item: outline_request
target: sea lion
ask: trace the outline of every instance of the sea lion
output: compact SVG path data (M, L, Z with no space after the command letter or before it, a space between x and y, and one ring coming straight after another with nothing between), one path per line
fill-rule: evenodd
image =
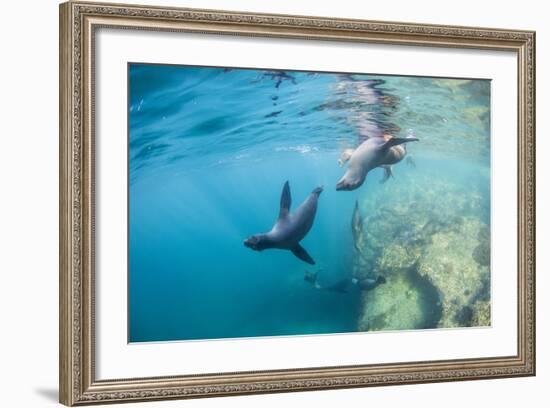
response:
M279 215L273 227L269 232L256 234L251 236L244 240L244 245L247 247L257 251L273 248L290 250L295 256L307 263L315 265L315 261L299 243L307 234L310 230L313 224L318 204L318 199L323 189L322 187L315 188L299 207L292 214L290 213L291 197L289 182L286 181L282 190Z
M339 162L341 166L346 162L349 161L348 169L344 175L338 182L335 189L339 191L349 191L357 189L363 184L368 172L377 167L381 167L385 166L385 180L391 176L391 168L387 167L402 160L406 154L406 150L402 144L420 140L415 137L399 138L388 135L381 137L367 137L355 150L347 149L343 152Z
M416 163L411 155L408 154L406 144L400 144L394 146L390 148L389 155L389 160L387 164L379 166L384 169L384 176L380 182L384 183L391 177L393 177L392 165L400 162L406 157L405 161L407 165L411 166L412 168L416 168ZM406 138L411 140L411 137Z
M354 247L356 255L365 263L367 264L369 263L363 252L363 248L365 247L365 236L363 230L364 220L359 208L358 200L356 200L354 210L353 212L351 225L353 240Z
M352 288L352 280L348 279L342 279L338 281L329 285L323 286L319 286L320 289L338 293L349 293L349 292Z
M352 217L352 221L351 226L355 250L360 254L361 254L360 242L362 239L363 219L361 214L359 208L358 200L356 200L354 209Z
M323 290L340 293L348 293L352 286L352 280L346 278L339 280L334 283L327 285L323 285L321 286L318 282L318 272L313 272L305 271L304 280L309 283L312 287L316 289Z
M364 291L368 291L374 289L381 284L382 284L386 283L386 279L381 275L377 275L379 276L370 276L366 278L362 279L353 278L352 283L357 286L360 290Z
M318 274L317 272L314 273L305 271L304 280L310 284L316 289L340 293L349 293L352 289L357 289L361 291L369 291L374 289L381 284L386 283L386 280L382 275L372 276L360 279L354 278L350 279L346 278L339 280L334 283L326 285L320 285L317 280Z
M284 71L270 71L263 74L262 78L266 77L270 77L272 81L273 80L276 81L275 88L279 88L283 81L289 81L293 84L295 85L297 84L296 79L294 76L290 75Z

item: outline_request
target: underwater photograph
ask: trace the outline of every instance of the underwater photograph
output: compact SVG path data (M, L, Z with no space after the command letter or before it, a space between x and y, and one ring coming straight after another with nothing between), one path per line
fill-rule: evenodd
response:
M128 342L151 342L389 331L486 327L491 325L491 80L477 79L401 76L363 73L345 73L128 63Z

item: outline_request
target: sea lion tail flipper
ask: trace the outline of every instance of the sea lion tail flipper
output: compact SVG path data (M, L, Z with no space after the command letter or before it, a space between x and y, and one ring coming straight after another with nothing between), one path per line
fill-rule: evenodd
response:
M292 253L297 257L307 263L314 265L316 263L315 262L303 247L298 244L296 246L291 249Z
M382 167L384 171L384 175L380 183L384 183L391 177L393 177L392 167L388 165L384 165L386 166L382 166Z
M280 203L280 209L279 218L286 217L288 214L290 210L291 202L291 196L289 184L288 180L287 180L284 185L281 196Z
M416 163L413 157L409 155L407 155L406 159L406 163L413 168L416 168Z
M388 148L405 143L416 141L419 141L419 139L415 137L410 137L402 138L396 137L392 137L384 143L383 148Z

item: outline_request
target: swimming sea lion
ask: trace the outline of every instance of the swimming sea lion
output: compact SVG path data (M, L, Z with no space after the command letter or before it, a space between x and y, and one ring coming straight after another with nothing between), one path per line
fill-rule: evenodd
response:
M371 290L382 284L386 283L386 279L381 275L377 275L379 276L373 277L369 276L369 277L362 279L353 278L352 283L357 286L360 290L365 291Z
M402 160L406 154L406 150L402 144L420 140L415 137L399 138L386 135L383 137L369 137L354 150L348 149L344 151L339 161L341 166L349 160L348 170L336 185L336 190L340 191L344 190L348 191L355 190L363 184L368 172L377 167L386 166L390 166ZM390 177L391 173L391 169L386 167L385 171L387 175L386 179Z
M339 280L334 283L326 285L320 285L318 282L318 272L312 272L306 271L304 275L304 280L309 283L312 287L316 289L323 290L340 293L348 293L352 286L352 281L348 278L343 279Z
M384 168L384 176L380 182L384 183L391 177L393 177L392 166L394 164L396 164L401 161L406 157L406 162L410 167L416 168L416 164L413 158L409 155L407 151L406 144L399 144L391 147L389 152L388 163L379 167ZM411 140L411 137L406 138Z
M315 264L315 262L303 247L298 243L305 237L312 227L316 212L319 197L324 188L316 187L299 207L290 215L291 197L289 183L290 182L286 181L282 191L280 203L280 210L278 218L272 228L269 232L256 234L251 236L244 241L245 246L257 251L273 248L284 249L288 249L298 258L310 264Z
M381 284L386 283L386 279L382 275L374 276L370 276L366 278L359 279L355 278L350 279L346 278L339 280L334 283L325 285L320 285L317 280L318 274L316 273L306 272L304 276L304 280L312 285L316 289L340 293L348 293L355 288L361 291L368 291L374 289Z
M363 219L361 214L359 208L358 200L356 200L354 209L352 217L352 221L351 225L354 244L355 249L359 253L361 253L360 242L362 239Z

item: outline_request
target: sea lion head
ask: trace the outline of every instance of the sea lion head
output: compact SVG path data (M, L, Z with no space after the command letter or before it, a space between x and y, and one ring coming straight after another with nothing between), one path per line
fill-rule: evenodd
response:
M245 239L243 243L245 246L253 250L260 251L261 251L268 248L268 241L266 238L265 234L255 234Z
M336 185L336 191L351 191L356 189L363 184L365 178L360 177L348 171L344 175Z

